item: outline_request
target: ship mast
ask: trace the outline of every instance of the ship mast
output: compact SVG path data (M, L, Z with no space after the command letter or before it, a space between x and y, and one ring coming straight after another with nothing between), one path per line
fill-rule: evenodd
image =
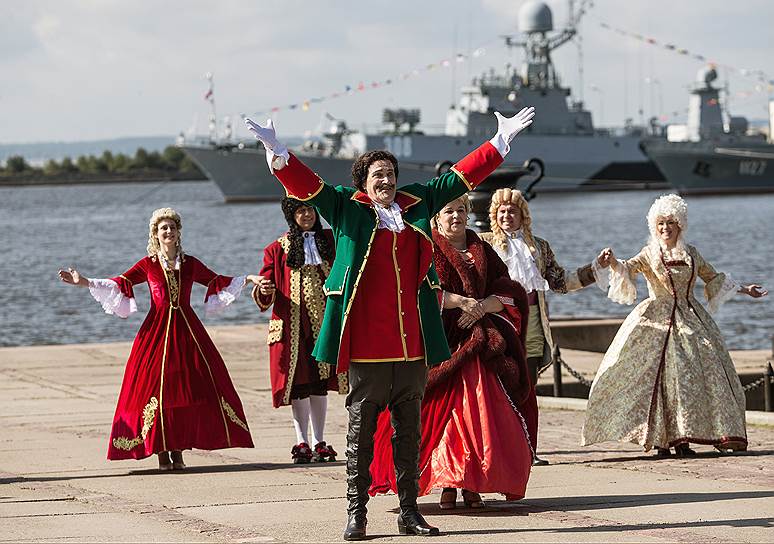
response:
M551 58L551 52L574 38L578 38L577 26L588 8L594 4L591 0L582 0L576 12L575 7L575 0L568 0L569 6L569 15L568 26L553 36L547 34L554 30L551 9L543 2L532 0L523 5L519 13L518 29L526 35L526 40L518 42L513 40L513 36L505 36L506 47L522 47L525 55L525 61L521 78L524 85L538 89L555 88L560 86L559 78ZM579 55L582 62L582 52L580 40L578 41ZM583 71L580 65L579 72L582 86Z
M214 91L214 81L212 72L207 72L204 77L208 82L208 90L204 98L210 103L210 113L208 119L208 125L209 139L211 143L217 143L217 121L215 100Z

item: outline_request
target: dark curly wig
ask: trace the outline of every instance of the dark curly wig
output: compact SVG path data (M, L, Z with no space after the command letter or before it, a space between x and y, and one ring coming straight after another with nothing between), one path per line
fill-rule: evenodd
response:
M295 220L294 214L301 207L310 207L305 203L289 197L284 197L281 202L281 207L289 228L288 237L290 246L287 257L287 263L290 268L297 269L302 267L305 263L305 259L303 237L303 232ZM315 209L316 219L313 229L315 240L319 254L323 260L330 262L333 260L333 251L327 239L323 234L323 229L319 215Z
M398 176L398 162L395 156L387 150L373 150L365 153L359 156L353 164L351 171L354 186L362 192L366 192L365 183L370 165L381 160L389 161L393 166L396 180Z

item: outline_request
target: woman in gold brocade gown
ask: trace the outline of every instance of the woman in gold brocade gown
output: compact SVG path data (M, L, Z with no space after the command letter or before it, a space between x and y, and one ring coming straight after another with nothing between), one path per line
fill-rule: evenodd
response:
M693 290L697 277L705 282L704 292L711 312L737 291L755 298L768 294L758 285L741 286L706 262L696 248L685 243L684 236L687 226L687 204L678 195L665 195L655 201L647 216L651 240L636 256L625 261L612 261L608 298L623 304L633 304L636 299L636 275L641 272L647 280L649 297L638 305L625 320L604 357L591 389L582 436L582 445L614 440L635 442L649 449L656 447L660 456L669 456L672 446L678 456L696 455L689 443L713 445L721 451L746 449L745 395L720 331L711 316L694 297Z

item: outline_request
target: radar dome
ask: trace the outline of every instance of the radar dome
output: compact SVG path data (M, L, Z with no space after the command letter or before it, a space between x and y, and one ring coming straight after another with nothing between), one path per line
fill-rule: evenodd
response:
M518 26L520 31L524 33L537 32L548 32L553 30L552 13L548 5L543 2L530 0L521 7L518 14Z

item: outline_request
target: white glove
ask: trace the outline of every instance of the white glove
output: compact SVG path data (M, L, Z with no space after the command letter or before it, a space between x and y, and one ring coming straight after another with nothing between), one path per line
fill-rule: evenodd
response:
M498 121L498 129L497 133L490 141L500 154L504 158L510 150L510 143L516 135L532 124L535 113L535 107L525 107L511 118L507 118L495 110L494 113Z
M245 117L245 123L248 129L263 145L266 151L266 155L267 163L272 173L276 170L280 170L285 167L289 159L289 155L287 147L277 140L274 125L271 119L267 119L267 125L263 126Z

